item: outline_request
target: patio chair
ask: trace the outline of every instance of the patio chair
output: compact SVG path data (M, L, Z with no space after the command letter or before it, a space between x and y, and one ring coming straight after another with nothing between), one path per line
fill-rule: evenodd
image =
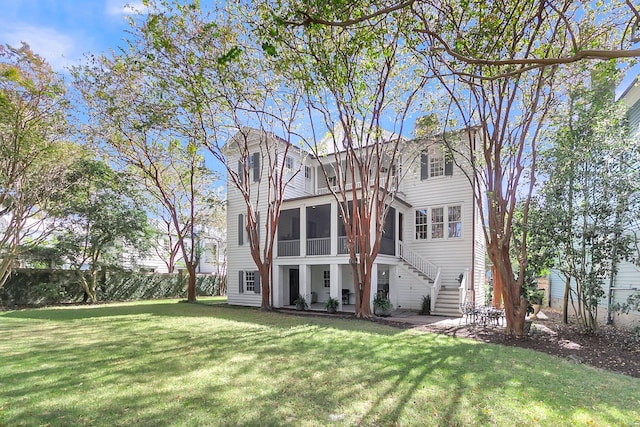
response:
M478 321L479 311L472 302L466 302L460 305L460 309L462 314L461 318L460 316L459 325L464 317L466 324L474 324Z

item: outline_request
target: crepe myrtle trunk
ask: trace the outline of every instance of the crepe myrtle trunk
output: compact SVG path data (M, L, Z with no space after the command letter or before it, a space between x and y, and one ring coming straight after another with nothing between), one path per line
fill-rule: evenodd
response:
M187 302L196 302L196 268L194 264L190 262L184 262L188 273L187 292Z
M502 248L502 250L495 244L491 244L489 248L489 256L491 260L496 268L496 274L500 276L503 284L502 291L502 296L504 304L506 324L506 328L505 333L510 336L523 337L526 314L528 306L528 301L521 296L522 284L519 280L514 279L508 248Z
M272 310L271 299L271 285L271 264L263 263L258 269L260 276L261 307L264 310Z

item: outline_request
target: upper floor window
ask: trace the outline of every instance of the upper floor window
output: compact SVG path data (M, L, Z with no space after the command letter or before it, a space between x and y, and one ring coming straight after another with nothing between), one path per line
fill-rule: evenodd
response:
M311 179L311 167L309 166L305 166L305 178L307 179Z
M444 176L444 170L445 166L444 157L439 150L431 150L429 157L429 177Z
M448 176L453 175L453 160L444 155L443 151L437 148L433 148L427 152L423 152L421 155L420 164L420 179L423 180L430 178L448 175Z
M288 156L287 156L285 160L285 168L290 171L293 170L294 162L292 157Z
M462 238L462 213L460 204L446 207L436 207L429 209L422 209L416 210L416 216L415 227L416 231L415 236L416 240L455 238Z

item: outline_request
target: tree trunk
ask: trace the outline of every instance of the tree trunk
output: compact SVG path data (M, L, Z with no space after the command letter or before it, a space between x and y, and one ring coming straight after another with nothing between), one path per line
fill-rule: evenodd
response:
M270 295L271 287L271 269L267 265L263 265L259 271L260 276L261 296L261 309L266 310L272 310L271 301L271 293Z
M80 283L85 293L85 296L89 299L91 303L95 303L97 302L97 298L95 293L95 289L94 291L92 291L90 283L88 282L86 277L83 273L82 271L76 271L77 276ZM86 302L86 297L85 300Z
M356 318L372 318L371 303L371 277L372 263L368 261L365 254L361 253L359 261L356 259L351 262L350 263L352 267L354 280L354 289L356 298L355 313ZM367 246L361 242L360 242L360 248Z
M562 312L562 321L564 324L568 324L568 307L570 291L570 277L565 277L565 287L563 299Z
M502 305L502 299L503 291L504 287L502 277L497 273L497 269L493 265L491 268L492 272L493 282L493 289L492 304L494 308L500 308Z
M187 294L187 301L191 303L196 302L196 273L195 266L188 262L184 262L188 273Z

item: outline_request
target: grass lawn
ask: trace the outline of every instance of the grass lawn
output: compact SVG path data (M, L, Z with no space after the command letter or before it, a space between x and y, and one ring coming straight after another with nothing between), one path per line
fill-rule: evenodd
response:
M418 332L400 330L365 321L293 316L232 307L208 298L209 305L179 303L173 300L2 312L0 316L0 426L143 426L184 425L399 425L610 426L640 425L640 380L574 364L539 353Z

